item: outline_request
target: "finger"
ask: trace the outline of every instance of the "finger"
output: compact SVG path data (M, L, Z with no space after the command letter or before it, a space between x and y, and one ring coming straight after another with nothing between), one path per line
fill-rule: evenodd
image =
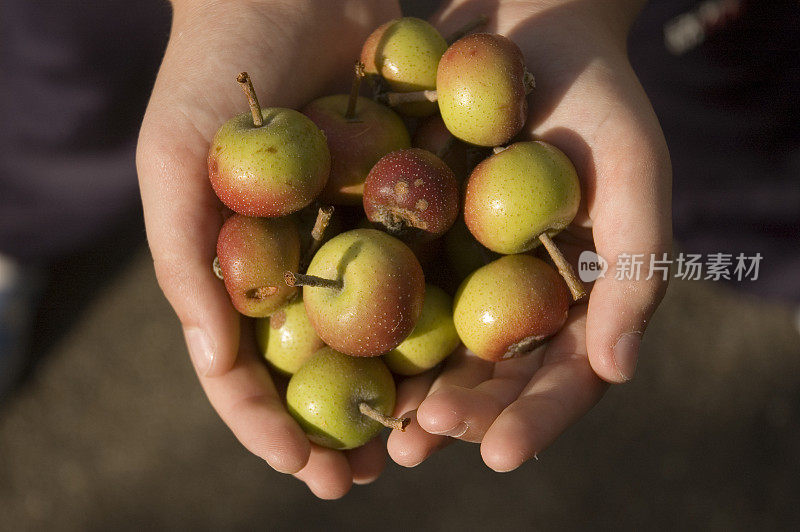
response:
M434 434L439 434L473 442L480 442L486 431L500 413L517 398L536 370L540 367L544 348L540 348L535 352L519 358L496 363L494 376L471 389L450 384L441 387L425 399L418 409L418 420L423 429Z
M294 476L305 483L315 496L328 500L338 499L347 494L352 486L353 476L347 459L342 452L312 444L310 457L305 467Z
M534 457L552 443L562 432L590 409L602 396L607 386L594 372L588 361L585 342L585 306L573 308L571 319L562 331L548 345L542 366L535 374L519 398L504 410L485 433L481 446L481 454L484 461L491 469L500 472L513 470L529 459Z
M449 443L447 438L430 434L422 429L419 425L416 418L416 409L426 396L436 376L435 371L429 371L418 376L406 379L398 386L397 403L394 415L400 417L409 417L411 421L404 431L393 430L390 434L387 443L387 450L391 458L399 465L406 467L413 467L421 463L431 454Z
M494 369L494 363L481 359L461 345L448 358L441 373L432 385L430 390L429 395L433 393L442 386L451 385L455 385L465 387L474 387L487 379L491 376Z
M229 427L240 442L250 451L263 459L278 472L295 473L304 468L309 460L310 444L304 432L288 413L276 390L266 367L257 357L254 339L249 328L245 328L246 336L242 338L242 349L233 368L223 375L216 377L200 377L200 381L209 400L225 424Z
M352 474L352 481L356 484L362 485L371 483L378 478L385 467L386 461L386 451L384 448L383 442L378 436L365 445L345 452Z
M400 381L397 386L396 402L393 415L398 417L405 413L416 409L429 392L432 384L440 374L439 369L435 368L421 374L405 378Z
M209 184L205 164L208 141L196 132L178 126L174 128L154 127L146 116L136 154L148 241L153 256L156 275L160 286L181 322L191 357L199 375L222 375L233 366L238 346L238 316L231 304L224 286L213 274L211 266L215 253L217 236L223 221L219 204ZM174 139L181 139L177 146Z
M664 144L659 132L648 132L623 117L612 120L602 131L604 140L596 150L595 159L598 163L595 199L589 213L593 222L593 233L598 254L606 260L609 266L606 275L595 282L589 301L588 334L587 338L589 359L596 373L609 382L623 382L632 378L636 365L641 337L651 316L664 295L670 274L651 271L651 258L661 260L671 247L670 187L671 175L665 146L662 154L657 151ZM635 260L641 261L640 271L636 271ZM619 158L620 152L631 156ZM607 147L609 141L614 148Z
M412 420L405 432L394 432L390 437L388 444L390 456L400 465L411 467L418 465L436 451L449 444L450 440L444 436L431 434L421 427L419 417L419 411L408 413ZM445 386L473 387L479 384L491 376L493 368L493 364L476 356L470 352L462 345L448 358L442 371L430 387L430 391L416 393L417 405L424 399L426 393L434 393L438 389Z

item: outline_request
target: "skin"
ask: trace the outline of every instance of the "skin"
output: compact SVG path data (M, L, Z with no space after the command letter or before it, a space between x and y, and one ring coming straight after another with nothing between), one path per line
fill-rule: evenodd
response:
M297 288L287 287L282 275L286 270L298 267L300 255L300 241L298 231L294 221L288 218L271 219L249 217L236 214L228 218L220 231L217 244L217 254L225 285L233 305L242 314L252 317L267 317L283 306L297 292Z
M565 322L571 296L557 271L538 258L527 255L507 255L496 260L470 274L459 288L454 300L454 311L453 318L458 335L469 350L481 358L492 361L505 360L526 354L557 332Z
M361 60L364 64L366 73L383 76L392 91L405 92L436 89L436 69L440 59L447 48L447 43L438 31L426 21L411 17L406 17L388 22L375 29L365 42L361 54ZM436 103L428 102L402 104L398 108L402 113L413 116L426 116L434 113L437 108Z
M369 357L378 356L394 348L411 333L422 311L425 289L422 268L411 250L396 238L375 229L356 229L336 236L317 251L307 270L310 275L343 282L343 289L305 286L303 292L306 310L314 328L326 344L350 356Z
M522 129L527 115L526 87L524 81L525 64L522 54L517 45L501 35L481 33L469 35L455 42L445 53L440 61L436 80L438 103L442 119L451 133L462 141L479 146L498 146L506 143Z
M444 234L452 225L458 215L459 189L456 179L449 167L439 158L426 150L412 148L393 152L384 156L370 171L365 182L363 204L368 220L382 224L391 232L401 238L429 240Z
M358 406L363 401L387 415L392 412L395 402L395 385L391 374L381 359L357 358L340 353L329 347L323 347L312 356L292 377L288 385L286 398L289 411L303 428L312 442L326 448L344 450L362 446L377 436L384 426L360 413Z
M257 320L255 326L255 333L260 351L266 361L275 369L285 375L292 375L318 350L325 344L317 335L307 316L302 298L298 297L293 300L269 317Z
M580 183L575 168L567 156L557 148L544 142L516 142L503 151L486 159L474 169L467 183L464 205L464 219L470 231L480 243L495 252L505 254L523 253L539 245L538 235L547 232L551 237L568 226L576 216L581 198Z
M351 120L345 119L349 96L345 95L335 95L316 99L303 109L303 113L311 119L325 134L331 154L331 170L329 179L320 197L320 201L336 205L360 205L362 201L364 182L370 170L378 160L389 152L410 147L409 134L401 118L389 108L364 97L358 97L355 117Z
M460 340L453 322L453 309L451 297L440 288L429 283L426 288L422 313L412 333L397 347L383 356L383 360L393 373L407 376L419 374L432 368L438 364L454 351L459 344Z
M158 282L182 324L193 363L209 401L242 444L276 470L296 476L319 498L340 498L355 484L375 481L384 467L385 454L379 439L344 453L312 445L286 410L246 326L242 327L224 287L209 269L221 223L220 204L208 183L207 158L211 137L223 122L243 110L241 90L229 80L244 68L251 74L263 105L299 108L320 95L346 91L352 79L352 63L369 33L384 21L401 16L397 2L377 0L315 2L280 0L214 2L175 0L172 33L141 129L136 159L148 238ZM575 238L574 253L591 247L607 258L618 253L659 253L670 249L670 172L668 156L657 121L626 59L626 34L641 2L610 0L606 2L447 0L431 22L446 35L483 13L491 17L487 30L505 33L521 46L530 70L537 75L536 99L524 134L551 141L565 151L576 164L586 191L578 217L566 233ZM439 377L429 372L402 381L394 414L418 414L406 431L389 435L388 449L395 462L415 466L449 442L448 432L466 441L481 442L482 459L494 470L509 471L544 449L601 398L605 382L622 382L633 376L637 349L614 354L620 336L644 330L663 293L666 284L657 277L619 282L612 277L595 282L588 305L574 306L568 321L539 357L523 357L498 364L488 363L461 349L449 358ZM301 64L315 64L315 69L297 69Z
M251 113L240 114L225 122L215 135L209 148L208 175L215 192L222 202L235 212L250 216L269 217L281 216L297 211L313 201L326 184L330 170L330 155L324 135L307 117L292 109L268 108L261 110L264 122L261 127L254 127Z

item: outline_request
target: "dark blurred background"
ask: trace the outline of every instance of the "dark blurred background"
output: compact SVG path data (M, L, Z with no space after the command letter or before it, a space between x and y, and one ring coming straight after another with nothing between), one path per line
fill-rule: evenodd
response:
M36 210L37 215L54 227L54 251L43 268L44 295L37 311L25 378L0 405L0 530L237 529L595 529L793 529L800 524L800 338L797 320L800 278L798 109L798 12L796 2L768 3L711 31L703 43L677 57L664 48L664 23L699 6L691 1L651 2L631 35L631 57L662 121L674 159L676 246L688 251L764 253L761 283L673 282L645 337L635 381L611 389L599 405L539 458L511 473L495 474L482 465L477 446L457 443L412 470L391 464L375 484L355 488L339 502L318 502L298 480L276 473L242 448L212 411L191 368L177 320L157 287L136 201L133 156L136 131L168 31L169 9L160 1L136 2L135 15L153 20L146 35L97 25L76 45L75 34L89 16L131 11L129 3L114 1L100 7L59 2L3 4L3 107L14 120L3 126L2 172L8 175L36 142L51 149L38 158L42 168L62 168L69 159L72 178L56 171L61 185L80 183L89 192L101 175L120 175L119 203L98 223L104 230L75 243L60 239L59 211ZM39 87L46 105L32 108L30 118L57 112L66 93L84 103L57 116L57 133L47 137L13 109L29 87ZM18 220L12 205L25 206L27 178L0 189L0 221L5 229ZM120 98L128 102L122 134L97 142ZM406 13L422 16L432 11L434 2L407 1ZM20 20L35 21L21 41L8 33ZM12 239L20 256L37 247L20 233ZM76 55L96 48L106 42L103 53L87 62ZM29 43L20 59L6 43ZM137 19L121 17L123 27L136 28ZM116 85L102 75L114 68ZM56 6L57 16L35 11Z

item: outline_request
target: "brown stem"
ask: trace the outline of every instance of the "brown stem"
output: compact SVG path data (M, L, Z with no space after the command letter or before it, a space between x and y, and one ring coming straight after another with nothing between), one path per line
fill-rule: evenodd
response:
M536 87L534 75L525 68L524 70L523 83L525 87L525 94L527 95L531 93Z
M448 44L451 44L469 33L486 25L489 19L487 15L483 14L470 21L450 35L446 40Z
M217 256L216 255L212 263L212 269L216 277L221 280L224 280L224 276L220 265L219 257Z
M356 109L359 93L361 82L365 74L365 65L360 61L356 61L355 66L355 72L351 88L351 92L349 97L347 110L344 117L346 120L351 121L355 119L356 113Z
M261 127L263 124L263 119L260 106L251 80L247 72L242 72L237 76L237 81L241 86L248 99L249 104L253 120L255 127Z
M394 107L405 103L428 102L437 102L437 91L433 90L422 90L424 91L400 92L388 92L383 95L383 98L390 107Z
M539 238L557 267L558 271L564 279L571 293L574 300L578 301L586 295L586 289L576 275L572 267L563 255L557 246L553 241L546 233L542 233Z
M361 402L359 405L359 411L364 415L380 423L386 427L397 430L404 431L410 422L410 418L397 418L385 415L365 402Z
M314 254L320 246L324 237L325 232L330 222L334 209L333 205L319 208L316 220L311 232L312 239L306 254L306 264L309 264Z
M313 275L301 274L288 271L284 273L284 279L287 285L291 287L305 286L314 287L321 287L337 289L341 290L343 287L343 280L334 280L318 277Z

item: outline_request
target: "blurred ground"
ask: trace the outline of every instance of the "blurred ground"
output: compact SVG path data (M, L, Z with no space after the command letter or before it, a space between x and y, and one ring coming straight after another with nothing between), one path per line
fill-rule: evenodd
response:
M185 530L296 529L468 530L485 529L642 529L788 529L800 523L796 498L800 490L800 344L789 309L748 298L719 285L696 282L675 282L646 336L637 378L632 383L612 389L600 405L542 456L513 473L495 474L482 465L476 445L455 444L417 468L406 470L392 464L374 485L354 488L341 502L318 502L299 481L276 473L241 447L207 404L190 365L176 320L158 288L139 228L129 243L123 240L59 266L59 281L51 287L38 329L37 352L44 355L21 390L0 408L0 530L130 530L146 528Z

